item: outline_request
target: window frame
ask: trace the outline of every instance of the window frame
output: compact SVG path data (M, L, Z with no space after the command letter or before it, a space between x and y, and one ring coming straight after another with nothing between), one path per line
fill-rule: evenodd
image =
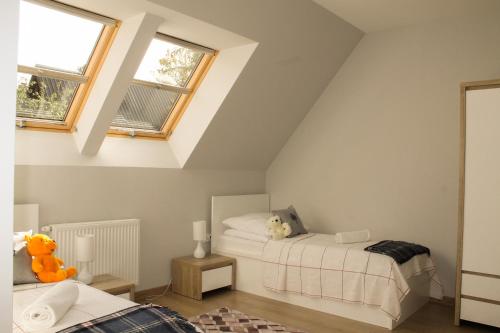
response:
M76 124L88 98L98 75L118 30L120 26L121 22L111 18L66 4L51 0L24 0L24 1L49 8L69 14L92 20L103 24L103 28L89 58L85 71L82 75L68 73L61 71L26 66L18 64L17 72L76 82L80 84L75 93L69 107L64 121L59 121L39 119L23 118L16 117L16 125L18 128L50 131L67 132L73 132L76 128Z
M190 42L158 32L154 38L167 41L174 44L187 48L204 52L203 56L188 82L185 88L166 84L140 80L134 78L131 82L131 84L141 85L165 90L180 93L180 96L167 118L166 118L160 131L151 131L139 129L132 129L112 127L108 130L108 136L124 137L124 136L137 138L152 139L168 140L179 122L204 78L208 72L216 57L218 52L212 49Z

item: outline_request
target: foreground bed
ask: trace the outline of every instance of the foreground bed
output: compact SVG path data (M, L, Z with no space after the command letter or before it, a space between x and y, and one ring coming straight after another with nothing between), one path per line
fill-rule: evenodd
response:
M58 294L54 291L55 283L44 284L40 283L26 284L21 284L13 286L13 322L12 329L13 333L25 333L29 332L40 333L98 332L107 333L130 332L128 333L153 331L184 333L202 332L174 312L166 308L152 305L141 305L110 294L78 282L70 280L63 282L72 284L67 289L58 285ZM38 204L15 205L14 231L20 231L32 230L35 234L39 229ZM26 313L31 315L30 323L23 321L22 315L29 305L30 309ZM45 295L43 302L39 300L34 307L34 301L38 299L41 295ZM29 325L35 323L36 329L30 330ZM40 327L51 327L46 329L40 329ZM51 294L46 292L52 290ZM67 304L63 307L61 303ZM48 307L47 303L52 303Z
M24 309L40 296L53 286L53 284L39 284L19 285L14 287L13 300L14 308L13 329L13 333L17 333L34 332L39 333L72 332L84 332L83 328L87 329L91 327L97 332L116 333L123 332L123 324L127 325L127 328L139 326L141 321L148 320L151 326L152 319L164 323L174 319L170 310L163 308L150 305L139 306L138 304L122 298L108 294L102 291L77 282L79 293L77 301L57 324L49 329L30 331L23 322L21 315ZM181 321L181 330L172 330L169 332L201 332L186 321ZM159 318L148 318L147 311L153 311ZM129 330L129 332L147 332L142 330ZM110 319L116 322L110 323ZM103 330L103 325L107 326ZM103 323L107 320L107 324ZM79 325L83 323L87 324Z
M432 292L439 298L441 290L431 259L424 255L417 256L401 266L393 266L394 261L388 257L363 251L365 247L373 244L374 242L334 246L330 235L313 235L265 243L226 236L221 222L226 218L254 212L262 212L269 211L269 195L250 195L246 196L212 197L212 252L232 257L237 259L237 270L236 289L261 296L356 320L391 329L395 328L427 302ZM333 263L337 260L341 262L340 267L326 267L323 262ZM334 274L341 274L338 279L332 278ZM325 252L328 260L324 260Z

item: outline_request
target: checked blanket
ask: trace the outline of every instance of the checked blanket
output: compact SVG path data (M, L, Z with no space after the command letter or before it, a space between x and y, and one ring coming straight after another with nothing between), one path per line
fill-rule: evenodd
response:
M76 325L60 331L57 333L153 333L197 333L196 328L180 315L170 309L156 305L150 304L145 305L139 305L119 311L97 319Z
M410 243L402 241L397 241L385 240L376 244L366 247L365 251L386 255L392 257L398 264L402 264L408 261L416 255L422 254L426 254L430 257L430 251L427 247L417 244Z
M261 259L264 266L264 276L263 281L264 287L272 291L295 293L312 297L368 305L377 307L396 322L401 317L401 303L410 290L407 280L414 276L427 274L431 282L431 292L433 297L442 298L442 288L437 275L435 266L430 256L426 254L417 255L403 265L399 265L392 257L376 253L368 252L363 250L376 242L348 244L336 244L334 235L320 234L307 234L277 241L271 240L266 243Z

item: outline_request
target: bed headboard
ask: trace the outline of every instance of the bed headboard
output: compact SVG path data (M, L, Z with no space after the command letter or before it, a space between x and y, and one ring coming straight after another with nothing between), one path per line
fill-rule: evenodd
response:
M230 217L259 212L270 212L270 199L268 194L257 194L255 195L220 196L212 196L212 203L211 228L211 249L213 253L216 253L217 242L219 238L223 233L225 229L224 225L220 222Z
M32 230L34 234L39 232L39 204L15 204L14 207L14 232Z

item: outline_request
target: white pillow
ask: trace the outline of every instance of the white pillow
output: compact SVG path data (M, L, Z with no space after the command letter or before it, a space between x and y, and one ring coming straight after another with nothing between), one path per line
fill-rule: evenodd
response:
M244 215L241 216L231 217L223 221L222 220L222 224L229 228L249 233L258 234L256 235L270 236L266 224L267 220L271 217L271 213L252 213Z
M262 243L266 243L271 238L268 236L260 235L246 232L234 229L227 229L224 231L224 235L243 239L247 240L256 241Z
M32 236L32 230L28 230L30 231L14 232L13 237L13 245L14 253L16 253L20 250L26 245L25 240L25 235Z

